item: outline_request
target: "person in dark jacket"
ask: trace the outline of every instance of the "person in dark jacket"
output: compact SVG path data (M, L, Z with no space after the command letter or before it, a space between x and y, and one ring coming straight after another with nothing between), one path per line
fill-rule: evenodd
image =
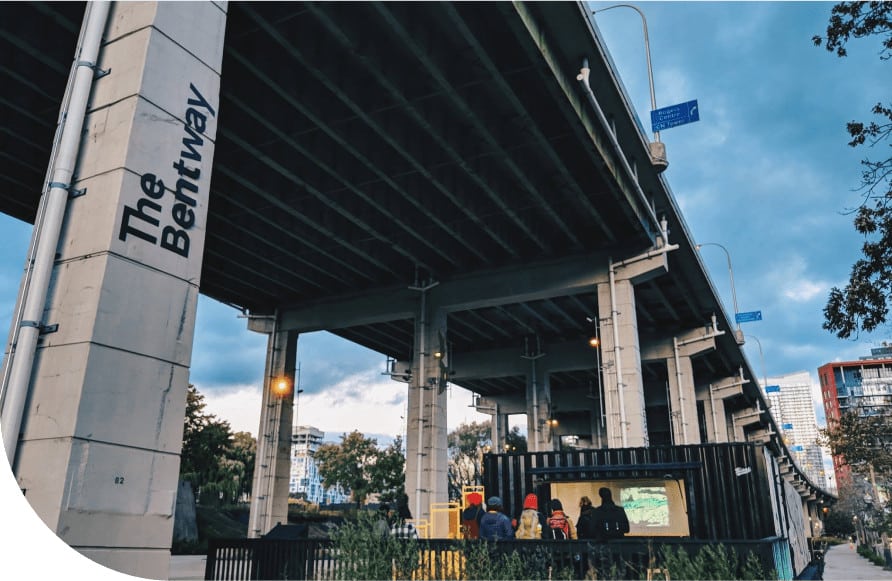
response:
M576 524L577 536L580 539L596 539L596 534L594 520L594 509L592 502L588 496L582 496L579 503L580 511L580 515Z
M485 512L482 506L482 495L476 492L471 492L467 496L468 507L461 513L463 538L468 539L475 539L479 538L479 532L480 522Z
M600 541L611 539L621 538L630 531L629 521L623 507L615 504L612 498L612 494L609 488L603 487L599 489L599 495L601 499L601 506L593 510L593 519L595 531L595 538Z
M501 498L497 496L493 496L487 502L487 513L481 517L480 524L480 539L491 541L505 540L514 538L514 530L511 524L510 518L501 511L503 506Z

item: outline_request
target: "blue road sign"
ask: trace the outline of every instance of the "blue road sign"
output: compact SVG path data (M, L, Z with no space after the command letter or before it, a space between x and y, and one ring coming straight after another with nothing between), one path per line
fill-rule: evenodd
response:
M791 450L794 451L799 452L804 451L804 447L801 445L795 445L791 447Z
M780 392L780 386L778 385L767 385L765 389L766 393Z
M760 321L762 320L762 315L761 311L752 311L750 312L741 312L735 314L735 318L737 323Z
M783 427L784 430L792 430L793 428L793 424L791 423L784 423L782 427Z
M662 130L693 122L699 121L699 109L697 100L691 101L666 107L651 111L652 128L653 132L658 132Z

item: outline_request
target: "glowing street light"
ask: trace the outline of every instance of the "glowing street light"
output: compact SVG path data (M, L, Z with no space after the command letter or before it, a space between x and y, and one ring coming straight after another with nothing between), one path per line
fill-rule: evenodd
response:
M290 383L287 378L283 377L275 380L273 385L273 389L277 395L282 396L287 395L290 391Z

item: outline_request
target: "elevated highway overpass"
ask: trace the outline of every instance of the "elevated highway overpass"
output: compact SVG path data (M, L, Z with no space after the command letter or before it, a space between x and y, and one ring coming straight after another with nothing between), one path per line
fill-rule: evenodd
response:
M25 382L4 384L3 435L17 421L12 446L16 476L38 514L70 544L102 564L152 577L169 542L170 493L174 492L197 292L244 310L251 329L270 335L250 533L258 536L285 518L293 393L275 391L281 377L292 382L299 333L324 329L390 357L394 378L408 383L407 490L415 517L425 518L430 503L446 501L446 421L443 385L449 381L477 393L479 409L493 415L494 442L503 441L509 414L526 413L531 449L553 449L565 435L590 448L755 440L764 442L805 502L827 498L792 462L665 178L584 5L575 3L111 3L91 85L74 174L62 196L64 209L41 325L59 324L57 332L40 334ZM84 3L16 3L2 6L0 210L23 220L45 224L48 165L85 7ZM152 531L136 539L95 532L97 518L110 532L137 522ZM17 360L32 358L16 339L6 350L4 379ZM596 352L587 343L594 333L601 343Z

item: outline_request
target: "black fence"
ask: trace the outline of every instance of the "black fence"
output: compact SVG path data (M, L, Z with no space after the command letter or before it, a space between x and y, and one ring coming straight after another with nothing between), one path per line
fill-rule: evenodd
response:
M693 558L703 547L720 545L738 556L738 569L731 578L746 578L744 568L748 556L754 555L761 568L761 578L792 579L787 540L780 538L749 540L700 541L680 538L635 538L596 543L586 541L516 540L485 544L479 541L443 540L420 540L407 547L414 556L409 567L402 570L386 568L387 574L379 578L411 578L417 581L432 579L460 580L479 577L481 571L475 568L481 550L496 564L503 558L511 557L517 567L523 567L524 578L590 578L647 579L648 569L664 568L664 549L676 552L680 547ZM211 540L204 579L222 581L274 579L331 580L356 578L357 565L340 559L338 550L331 540L306 540L286 541L261 539Z
M497 495L503 499L505 512L510 515L520 514L525 494L536 493L541 507L546 505L551 496L551 485L555 483L652 478L684 482L686 503L685 512L691 538L704 540L723 539L761 539L776 535L770 488L771 482L760 446L752 443L724 443L680 446L656 446L641 448L567 450L563 451L490 454L484 456L484 484L487 497Z

